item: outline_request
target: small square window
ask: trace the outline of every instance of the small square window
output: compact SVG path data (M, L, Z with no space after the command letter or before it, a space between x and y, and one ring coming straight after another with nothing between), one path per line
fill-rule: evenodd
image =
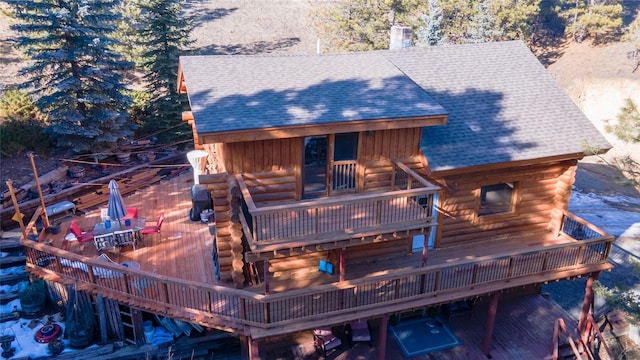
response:
M489 185L481 187L480 196L480 206L478 212L478 216L490 215L495 214L514 212L513 202L516 183L510 182L508 183L504 183Z

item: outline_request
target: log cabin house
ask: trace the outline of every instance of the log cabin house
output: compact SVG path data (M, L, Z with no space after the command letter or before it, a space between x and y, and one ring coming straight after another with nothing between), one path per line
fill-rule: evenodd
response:
M169 311L177 318L237 333L246 338L249 358L259 359L259 340L304 330L370 319L381 320L378 355L385 357L386 328L390 315L480 297L491 299L482 349L487 356L491 351L491 335L500 293L537 291L544 282L589 276L580 326L584 327L591 299L591 284L601 271L609 269L608 256L613 237L567 211L578 161L585 156L585 145L605 153L611 146L566 95L524 44L518 41L340 54L279 56L186 56L179 59L178 89L188 95L191 110L182 115L192 126L196 147L207 151L207 160L198 182L207 188L213 199L216 223L213 246L216 280L211 284L190 282L182 287L179 280L135 272L126 274L156 284L141 296L114 282L98 285L90 270L86 290L123 302L134 303L148 311ZM28 259L32 273L45 277L48 271L64 277L63 270L38 264L36 258L46 247L31 247ZM108 264L90 262L91 266L121 271Z

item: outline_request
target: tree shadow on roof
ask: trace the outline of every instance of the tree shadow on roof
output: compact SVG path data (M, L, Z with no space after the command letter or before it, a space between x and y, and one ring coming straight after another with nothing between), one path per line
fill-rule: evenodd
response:
M448 123L444 126L428 127L423 128L423 137L420 145L423 152L434 169L444 170L513 161L518 155L540 146L534 137L522 137L523 129L518 130L518 122L504 107L504 98L503 94L491 91L470 88L460 93L427 90L449 113Z
M374 85L369 81L358 79L331 81L326 80L302 89L262 89L249 95L245 92L216 98L216 89L189 94L197 128L200 133L230 132L242 130L258 130L264 128L283 128L281 134L286 134L286 127L317 125L327 126L327 133L335 132L330 125L352 121L362 121L382 119L407 118L442 114L443 110L438 105L442 105L450 115L447 125L425 128L421 146L427 158L433 157L438 159L438 166L444 168L454 168L510 161L515 155L542 146L533 138L524 137L503 108L503 95L492 91L476 89L468 89L461 93L426 91L406 83L407 78L403 76L394 76Z

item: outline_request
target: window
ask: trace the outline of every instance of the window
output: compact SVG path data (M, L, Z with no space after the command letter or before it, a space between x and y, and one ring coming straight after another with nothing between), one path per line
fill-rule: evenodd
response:
M480 190L480 206L478 212L478 216L492 215L494 214L509 213L514 211L514 199L516 183L512 182L504 183L482 186Z

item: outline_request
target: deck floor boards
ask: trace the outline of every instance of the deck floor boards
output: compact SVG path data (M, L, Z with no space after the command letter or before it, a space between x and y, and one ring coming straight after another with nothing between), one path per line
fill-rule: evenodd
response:
M234 286L215 280L212 257L213 236L209 231L209 226L189 219L189 211L191 207L190 191L193 181L191 174L185 174L139 190L125 197L126 206L139 208L139 216L146 219L147 224L154 224L161 211L166 215L161 235L145 236L144 244L135 251L129 246L118 254L108 254L119 262L136 261L141 265L141 270L196 282ZM553 322L558 317L563 317L567 323L568 328L575 328L575 320L556 306L552 306L539 296L537 300L528 302L500 301L492 349L493 359L540 359L548 354ZM428 265L440 264L450 260L466 258L471 252L476 257L523 248L523 242L532 247L547 244L571 241L565 238L538 232L520 236L500 239L493 242L428 252ZM480 351L486 319L486 307L478 306L471 318L451 320L451 327L465 344L461 347L421 357L419 359L487 359ZM374 274L389 269L420 266L421 254L417 253L401 257L356 264L347 263L346 280ZM52 245L88 257L99 256L92 242L65 241L64 237L68 232L69 223L65 222L59 235L44 235L39 241L51 240ZM275 292L289 288L314 285L338 281L339 276L313 273L299 275L304 281L293 279L285 280L271 279L271 290ZM90 230L100 219L100 207L107 207L103 205L74 218L84 230ZM390 336L387 355L399 352ZM264 290L262 285L245 288L260 293ZM359 344L359 348L365 349L366 344Z
M107 252L117 262L134 261L141 265L141 270L192 281L213 284L234 286L215 279L212 256L214 236L210 233L208 224L189 220L189 212L192 204L190 196L193 179L191 174L187 173L147 187L125 196L125 206L138 208L139 217L146 219L146 225L154 224L162 211L165 216L161 235L153 234L144 237L143 245L138 247L136 251L129 247L123 249L117 254ZM522 249L524 243L530 247L573 241L563 236L558 237L546 231L536 231L514 236L506 236L492 241L429 251L427 265L438 265L454 260L469 259ZM419 267L422 259L420 252L402 256L365 262L346 262L345 280L350 280L382 273L391 269ZM276 292L330 283L340 280L338 275L319 274L314 268L280 277L270 277L270 291ZM63 240L69 229L69 220L62 225L61 234L44 236L39 240L51 239L54 246L89 257L99 256L92 242L79 243ZM103 204L74 218L83 230L88 231L100 220L100 209L107 205ZM246 288L259 294L264 292L264 281L260 285Z

